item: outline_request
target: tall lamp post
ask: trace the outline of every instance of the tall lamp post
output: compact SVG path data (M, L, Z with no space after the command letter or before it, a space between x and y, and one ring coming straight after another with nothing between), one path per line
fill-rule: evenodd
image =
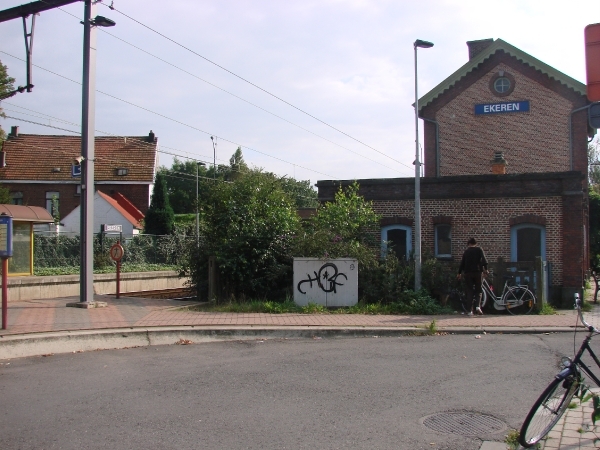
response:
M216 180L216 144L217 146L216 139L218 138L211 136L211 139L213 147L213 180Z
M415 264L415 284L414 288L416 292L421 289L421 222L420 199L420 177L421 167L419 151L419 135L418 122L419 118L418 95L417 51L418 48L431 48L434 44L430 42L417 39L414 43L414 59L415 81L415 132L416 136L415 165L415 235L415 250L414 254Z
M198 190L199 191L198 187L199 187L198 181L199 177L198 170L199 166L205 166L205 163L197 161L196 162L196 234L197 248L199 248L199 194Z
M109 27L116 25L114 21L101 16L92 17L96 9L95 1L90 0L84 0L84 12L83 67L81 153L81 200L80 233L81 243L80 266L80 297L79 306L84 307L95 306L93 294L93 236L94 214L94 166L95 158L94 154L95 102L96 54L96 26Z

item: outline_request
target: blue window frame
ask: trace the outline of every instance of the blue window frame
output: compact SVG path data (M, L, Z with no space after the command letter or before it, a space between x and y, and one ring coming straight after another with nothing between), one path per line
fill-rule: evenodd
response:
M401 225L390 225L382 228L381 231L381 248L382 258L386 255L389 249L393 250L398 258L399 259L404 259L408 260L412 251L412 227Z
M544 226L533 224L524 223L511 227L511 262L524 261L535 261L535 257L540 256L546 261L546 231Z

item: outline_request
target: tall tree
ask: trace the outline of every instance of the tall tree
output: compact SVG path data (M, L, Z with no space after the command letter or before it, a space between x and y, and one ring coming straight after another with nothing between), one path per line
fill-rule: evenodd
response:
M0 98L1 100L3 95L14 90L13 84L15 79L9 76L8 73L7 66L3 65L0 60ZM6 139L6 134L0 125L0 143ZM6 117L1 107L0 106L0 117Z
M167 188L164 176L160 171L156 174L155 181L150 207L147 212L145 218L145 227L144 231L146 234L159 235L167 235L172 233L174 224L174 213L169 203L169 199L167 193Z

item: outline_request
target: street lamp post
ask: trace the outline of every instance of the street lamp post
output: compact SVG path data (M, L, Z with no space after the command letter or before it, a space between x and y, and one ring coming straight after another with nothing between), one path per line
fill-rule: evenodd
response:
M415 283L414 288L416 292L421 289L421 222L420 199L420 177L421 167L419 151L419 137L418 122L419 118L418 95L417 51L418 48L431 48L434 44L430 42L417 39L414 43L414 59L415 81L415 102L414 106L415 110L415 140L416 144L415 157L415 213L415 250L414 254L415 264Z
M94 214L94 166L95 158L94 154L95 102L96 43L96 26L108 27L114 26L115 22L100 15L92 19L96 6L92 0L84 0L84 11L83 70L81 152L81 200L80 233L81 243L80 266L80 305L85 306L94 306L93 287L93 236Z
M198 186L199 188L198 179L199 179L198 172L198 167L201 166L205 166L205 163L197 161L196 162L196 232L197 248L199 248L199 197Z
M216 139L218 138L211 136L211 139L213 147L213 180L216 180L216 144L217 146Z

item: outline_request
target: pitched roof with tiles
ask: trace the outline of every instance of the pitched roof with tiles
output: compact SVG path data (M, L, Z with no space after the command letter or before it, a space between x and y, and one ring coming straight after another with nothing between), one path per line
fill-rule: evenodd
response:
M72 181L71 168L74 159L81 155L81 138L76 136L19 134L17 136L9 135L2 148L6 157L6 167L0 169L0 181L21 180L44 181ZM95 152L94 181L144 182L149 184L153 183L157 161L157 139L152 132L149 136L95 137ZM127 175L117 175L117 168L127 168Z
M452 87L460 80L498 52L504 52L521 62L534 68L544 74L576 92L577 93L586 96L586 85L565 74L501 39L496 40L472 58L464 65L419 99L419 110L426 106Z
M128 211L123 207L117 199L113 198L99 190L97 190L96 193L114 208L127 220L136 228L140 229L144 228L139 221L144 218L144 215L140 213L142 218L137 219ZM120 196L127 201L128 201L124 196Z

